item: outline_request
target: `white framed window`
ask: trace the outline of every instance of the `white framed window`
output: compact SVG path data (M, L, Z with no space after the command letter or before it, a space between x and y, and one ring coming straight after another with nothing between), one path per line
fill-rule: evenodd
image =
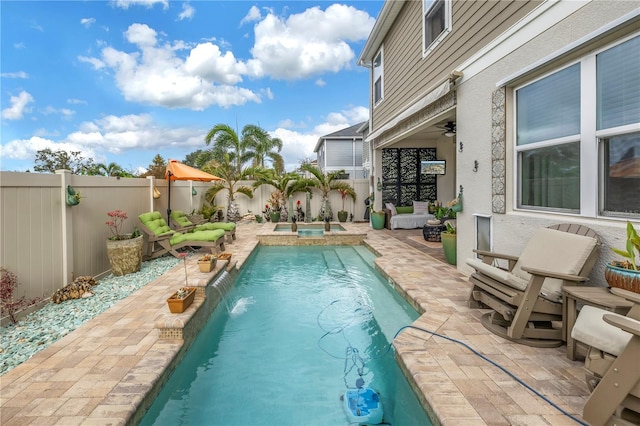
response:
M515 89L515 150L516 208L578 214L585 216L640 217L640 35L636 35L614 45L580 58L577 62L555 71L525 85Z
M384 95L383 74L383 49L382 47L375 57L373 63L373 83L374 105L378 104L382 100Z
M423 0L423 56L428 55L446 36L451 31L452 25L452 15L451 0Z

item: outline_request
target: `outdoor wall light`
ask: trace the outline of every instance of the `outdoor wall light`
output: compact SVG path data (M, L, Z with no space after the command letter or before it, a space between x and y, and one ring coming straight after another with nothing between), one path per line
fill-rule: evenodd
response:
M477 160L474 160L474 165L473 172L477 172L478 171L479 163Z
M461 152L463 152L463 143L461 142L459 142L459 147L458 151Z
M377 184L377 190L380 191L382 190L382 184L380 178L381 177L378 177Z

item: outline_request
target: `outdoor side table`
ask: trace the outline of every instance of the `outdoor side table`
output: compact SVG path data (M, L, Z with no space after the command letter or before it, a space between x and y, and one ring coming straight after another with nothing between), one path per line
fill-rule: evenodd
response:
M578 313L578 304L585 305L590 305L613 312L624 315L629 311L634 304L626 299L611 293L608 287L565 286L563 289L563 314L562 335L567 345L567 357L571 360L576 360L576 344L571 337L571 332L575 324Z
M435 242L441 242L441 232L446 231L446 226L441 224L433 225L425 224L423 227L423 236L426 241Z

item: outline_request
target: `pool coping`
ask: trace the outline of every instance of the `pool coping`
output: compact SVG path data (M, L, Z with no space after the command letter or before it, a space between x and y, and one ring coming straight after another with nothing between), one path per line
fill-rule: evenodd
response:
M182 339L161 339L157 325L171 321L189 323L186 317L167 316L166 299L184 279L184 270L179 265L15 368L0 377L0 422L4 425L46 424L120 425L135 424L141 413L173 369L186 347ZM414 325L466 341L537 384L569 412L578 417L589 393L583 379L583 363L566 359L563 348L553 349L530 348L507 341L491 334L480 325L479 318L484 311L465 307L469 286L466 275L393 237L393 232L372 230L365 224L341 224L358 232L366 233L365 244L377 254L375 266L392 286L422 313ZM399 334L394 343L398 362L423 405L437 424L573 424L564 416L510 379L494 366L486 365L462 347L420 331L409 329ZM262 226L254 224L239 224L238 241L228 245L226 250L233 253L233 269L240 269L258 244L257 235ZM203 302L198 298L186 315L192 315Z

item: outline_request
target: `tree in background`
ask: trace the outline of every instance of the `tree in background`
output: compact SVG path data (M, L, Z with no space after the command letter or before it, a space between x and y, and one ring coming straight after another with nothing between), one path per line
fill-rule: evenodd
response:
M183 163L189 166L200 169L206 164L211 161L214 160L212 150L205 150L199 149L187 155Z
M34 171L46 173L55 173L56 170L69 170L74 174L80 175L88 173L94 166L93 160L84 158L79 151L67 152L63 150L52 151L51 149L47 148L36 152Z
M308 191L309 186L313 184L310 180L302 178L300 175L294 172L284 173L279 172L274 169L263 169L255 175L255 181L253 185L254 189L264 185L271 185L274 189L270 196L271 204L267 210L270 212L279 212L282 221L287 221L289 213L286 203L290 196L297 192L304 192Z
M309 173L312 177L313 187L319 190L322 194L322 206L319 215L319 219L322 220L326 217L333 218L332 211L328 198L329 193L334 190L341 191L345 191L350 195L352 191L355 196L355 192L351 186L346 182L342 182L338 181L338 177L344 174L346 170L333 171L325 174L318 166L308 163L300 165L300 171Z
M265 131L260 128L261 132L255 132L249 140L248 138L247 156L251 158L253 162L253 166L265 168L265 161L270 160L274 169L278 173L284 173L284 160L280 153L284 143L278 138L273 138Z
M102 163L95 164L93 168L88 174L92 175L109 176L114 177L123 176L125 173L121 166L113 162L106 165Z
M241 168L238 173L235 163L232 162L229 152L223 156L222 162L211 161L202 168L203 171L210 173L224 180L221 181L214 181L213 185L207 191L204 196L205 200L211 205L215 204L215 197L221 190L228 190L227 217L227 221L236 222L241 218L238 206L234 202L237 194L242 194L253 199L253 192L252 188L244 185L236 187L237 182L244 180L261 172L253 168Z
M147 172L140 175L141 178L145 178L149 176L153 176L157 179L164 179L166 171L167 163L161 155L157 154L153 159L149 167Z

